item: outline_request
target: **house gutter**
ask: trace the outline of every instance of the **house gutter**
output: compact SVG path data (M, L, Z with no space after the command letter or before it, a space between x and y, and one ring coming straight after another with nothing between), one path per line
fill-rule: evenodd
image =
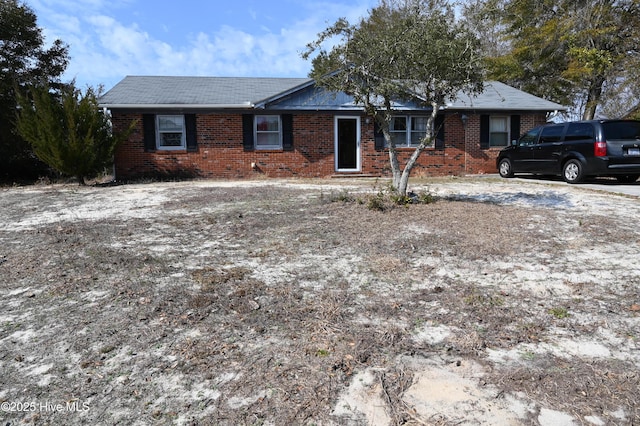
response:
M238 104L99 104L100 108L115 109L152 109L156 110L169 109L173 110L180 109L251 109L255 107L255 105L249 102Z

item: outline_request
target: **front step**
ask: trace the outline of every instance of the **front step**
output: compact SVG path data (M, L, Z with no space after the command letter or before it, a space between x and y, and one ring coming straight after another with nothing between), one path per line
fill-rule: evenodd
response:
M355 172L352 173L348 172L342 172L344 173L330 175L330 178L372 178L381 177L376 175L363 173Z

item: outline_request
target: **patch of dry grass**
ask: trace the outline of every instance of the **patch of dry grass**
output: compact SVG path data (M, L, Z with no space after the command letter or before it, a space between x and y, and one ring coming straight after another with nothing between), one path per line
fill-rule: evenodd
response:
M632 334L637 312L628 309L638 297L636 282L594 288L593 282L578 282L569 275L561 283L568 291L543 297L518 271L526 261L545 269L558 262L575 274L571 258L582 240L597 248L612 244L637 244L638 236L626 233L616 218L579 218L569 222L563 212L548 208L535 210L502 203L450 199L377 211L354 199L331 201L324 191L266 185L238 188L167 186L168 196L148 216L48 223L20 231L0 231L0 289L11 296L2 302L0 400L24 397L53 401L75 398L90 402L91 410L79 417L53 414L45 418L47 423L116 423L135 418L143 423L244 424L305 424L347 421L330 415L336 400L358 370L377 367L382 391L394 424L420 424L421 419L401 398L412 382L412 372L396 364L398 355L430 356L434 354L485 361L487 349L514 349L521 345L552 341L556 329L564 327L568 335L593 332L613 321L621 333ZM623 407L629 419L638 420L638 398L630 390L640 387L631 362L558 359L551 355L536 355L531 364L496 366L489 378L505 392L527 394L538 403L584 417L599 403L598 415ZM413 338L426 324L438 324L452 331L448 337L425 344ZM60 205L77 206L87 202L79 193L46 194L42 202L54 197ZM37 205L36 201L7 190L2 196L16 196L12 209ZM556 306L570 306L571 317L555 319L548 311ZM42 377L27 373L50 365L47 387L38 384ZM493 262L511 263L511 269L493 267ZM13 413L10 420L29 421L24 415ZM21 215L13 210L6 220L15 220Z

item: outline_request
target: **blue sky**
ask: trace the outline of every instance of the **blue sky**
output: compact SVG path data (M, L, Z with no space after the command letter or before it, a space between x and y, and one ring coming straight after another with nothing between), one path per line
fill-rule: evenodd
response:
M59 38L70 46L70 63L62 80L68 81L74 78L78 87L103 85L106 91L127 75L157 75L306 77L312 64L300 58L300 53L308 42L313 41L318 33L343 16L353 23L378 4L376 0L174 0L26 0L26 4L35 11L47 45Z

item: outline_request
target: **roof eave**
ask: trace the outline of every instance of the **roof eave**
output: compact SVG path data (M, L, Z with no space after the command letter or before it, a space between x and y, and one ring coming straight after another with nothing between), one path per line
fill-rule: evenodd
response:
M291 88L268 98L255 102L255 109L265 109L269 103L273 103L292 94L296 92L304 89L310 86L315 85L315 80L312 79L308 81Z
M478 112L513 111L529 112L533 113L538 112L542 112L567 111L566 107L558 106L560 107L537 108L517 107L519 106L507 107L497 107L485 106L481 107L471 106L465 106L458 105L454 106L446 106L443 108L447 111L474 111Z
M157 110L196 109L251 109L255 106L249 102L245 103L237 104L111 104L107 103L103 104L99 104L99 108L114 109L150 109Z

